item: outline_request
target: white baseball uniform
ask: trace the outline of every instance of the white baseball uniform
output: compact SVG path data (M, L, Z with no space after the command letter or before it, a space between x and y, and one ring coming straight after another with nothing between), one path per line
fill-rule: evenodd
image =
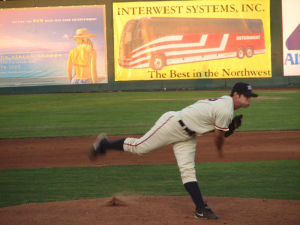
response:
M173 149L181 175L183 184L190 182L197 181L195 169L196 135L201 136L216 129L224 131L227 131L229 125L232 120L234 112L234 106L232 97L228 96L223 96L223 97L212 99L200 100L193 104L179 111L171 111L164 114L157 120L155 124L145 135L140 138L126 138L123 147L125 151L140 155L144 154L169 144L173 144Z

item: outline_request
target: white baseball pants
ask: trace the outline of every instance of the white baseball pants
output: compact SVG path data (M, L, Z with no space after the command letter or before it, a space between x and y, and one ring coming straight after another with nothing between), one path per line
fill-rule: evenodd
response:
M170 111L164 114L157 120L155 124L145 135L140 138L126 138L123 146L125 151L140 155L142 155L164 146L171 144L173 144L173 149L177 162L180 171L183 184L194 181L197 181L196 177L195 164L196 140L195 135L189 136L183 128L178 122L181 118L179 117L177 112Z

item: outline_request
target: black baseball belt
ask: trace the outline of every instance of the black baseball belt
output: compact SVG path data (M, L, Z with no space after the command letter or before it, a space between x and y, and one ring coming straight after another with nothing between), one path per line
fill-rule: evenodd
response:
M187 133L190 137L191 136L195 135L196 132L195 132L191 130L186 126L182 120L177 121L179 122L179 123Z

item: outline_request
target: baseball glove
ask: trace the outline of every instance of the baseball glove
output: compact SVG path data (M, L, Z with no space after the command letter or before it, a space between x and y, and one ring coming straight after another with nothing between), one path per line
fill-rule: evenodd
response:
M241 126L243 115L241 114L242 115L238 115L234 117L228 128L229 128L229 130L225 132L224 136L227 137L233 134L234 130Z

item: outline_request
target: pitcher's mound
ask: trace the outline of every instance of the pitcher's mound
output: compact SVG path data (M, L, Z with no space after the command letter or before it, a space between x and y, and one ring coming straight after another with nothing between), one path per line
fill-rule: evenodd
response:
M260 225L294 225L299 224L300 218L300 201L257 199L236 198L222 197L206 197L205 199L209 205L220 218L217 220L207 220L194 218L194 206L190 197L179 197L171 196L167 197L155 196L117 196L119 197L60 202L33 204L29 204L12 207L0 208L0 218L1 224L36 225L105 225L201 225L251 225L255 224ZM127 206L125 207L107 207L109 206Z
M127 206L127 204L123 201L116 197L112 197L112 199L107 202L106 205L107 206L115 206L113 207L120 206Z

